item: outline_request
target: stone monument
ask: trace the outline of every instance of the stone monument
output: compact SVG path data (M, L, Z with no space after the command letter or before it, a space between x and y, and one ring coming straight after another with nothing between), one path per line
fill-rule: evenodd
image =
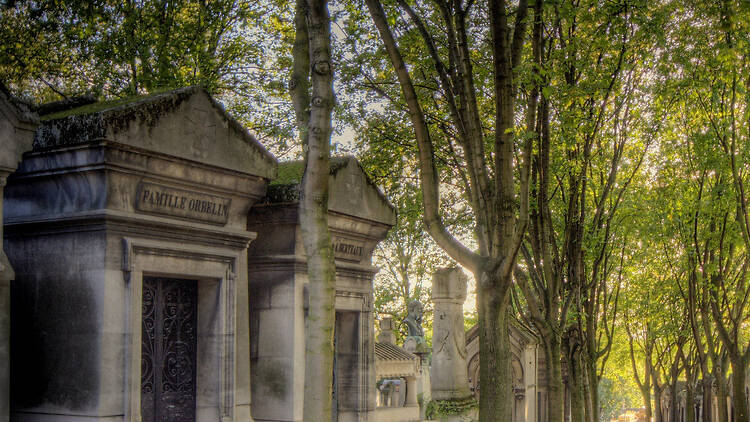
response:
M379 322L380 332L377 338L377 342L384 343L395 344L395 336L393 330L394 326L393 319L389 317L385 317Z
M423 305L416 299L409 303L407 308L408 312L407 316L404 320L408 330L408 335L404 341L403 346L405 350L418 355L423 358L428 352L424 338L424 333L422 325L423 315Z
M466 360L467 356L463 316L463 304L466 298L467 276L458 268L439 269L433 276L432 299L434 304L432 357L431 372L431 389L432 407L434 411L433 418L443 421L472 421L476 419L476 402L469 387Z
M0 241L3 239L2 220L3 203L2 198L7 176L15 170L21 158L22 153L31 149L34 131L38 120L35 114L30 111L29 107L11 96L4 86L0 85ZM10 283L16 276L0 243L0 422L7 422L9 418L10 322Z

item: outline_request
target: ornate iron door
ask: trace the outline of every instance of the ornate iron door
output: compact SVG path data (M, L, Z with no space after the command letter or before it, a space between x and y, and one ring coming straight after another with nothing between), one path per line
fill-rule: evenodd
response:
M197 282L193 280L185 280L143 277L142 322L142 366L141 413L143 422L195 422L196 390L196 337L197 315Z

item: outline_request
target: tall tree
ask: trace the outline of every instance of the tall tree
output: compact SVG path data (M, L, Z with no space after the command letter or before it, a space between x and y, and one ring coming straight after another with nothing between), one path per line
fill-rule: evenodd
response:
M395 72L405 100L417 142L425 227L435 241L447 254L473 273L477 282L477 295L481 362L479 417L481 421L506 421L511 419L511 396L510 345L508 321L513 267L528 220L528 185L530 166L531 136L518 136L524 129L517 130L514 120L519 84L513 69L520 64L526 37L528 3L524 0L513 6L502 0L490 0L487 9L470 1L437 1L422 15L403 0L398 3L418 31L431 63L449 126L463 153L467 194L475 219L475 233L479 250L475 252L462 243L447 230L440 212L439 181L435 159L433 136L425 112L425 102L431 101L418 93L381 3L377 0L365 1ZM475 73L472 57L476 34L490 39L492 77L489 81L489 92L483 92ZM444 31L440 36L448 45L440 50L425 22L424 16L440 16ZM490 94L494 118L489 121L484 120L478 98ZM519 138L521 142L518 176L521 187L517 196L514 175L514 159L519 149L515 144ZM527 121L536 123L537 97L528 97Z
M676 144L685 165L691 169L687 181L693 184L691 199L694 207L688 241L691 264L691 282L696 284L696 303L705 303L706 313L731 365L732 392L735 421L749 421L748 405L744 391L750 348L743 326L750 317L750 283L747 273L750 245L750 213L747 206L747 159L750 153L750 121L747 117L750 103L750 45L747 35L750 30L750 6L745 2L728 0L717 2L692 2L675 4L675 25L670 34L672 42L666 50L671 59L663 65L662 74L666 74L667 87L681 93L677 109L670 119L671 130L668 139ZM721 358L713 362L715 369L721 370ZM708 320L701 314L702 324ZM726 375L720 374L717 383Z
M297 0L295 18L294 62L290 84L290 88L305 156L305 168L302 181L299 213L302 238L307 257L307 268L309 284L309 308L306 321L304 402L303 417L306 422L331 421L333 363L334 359L335 299L336 271L328 223L328 204L330 169L330 148L332 129L331 119L334 102L330 22L326 0Z

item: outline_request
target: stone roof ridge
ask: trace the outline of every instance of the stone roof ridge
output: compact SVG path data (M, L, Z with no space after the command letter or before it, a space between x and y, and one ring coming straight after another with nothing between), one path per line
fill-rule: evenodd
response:
M417 361L418 356L394 344L385 342L375 342L375 354L378 359L382 361Z
M150 94L126 98L91 103L46 114L42 118L42 124L35 135L34 142L34 150L45 149L59 146L81 144L100 140L105 138L109 129L115 132L125 131L132 120L139 120L148 126L155 126L163 114L176 110L185 101L199 93L205 94L211 104L237 133L248 143L259 149L264 156L276 163L276 158L241 124L228 114L225 109L210 93L200 86L190 86L164 91L158 91Z

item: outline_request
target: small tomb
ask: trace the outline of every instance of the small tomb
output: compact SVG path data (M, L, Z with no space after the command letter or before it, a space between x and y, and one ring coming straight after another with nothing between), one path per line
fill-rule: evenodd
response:
M419 386L418 382L422 375L420 370L421 360L418 355L411 353L395 344L395 337L393 333L393 320L385 317L380 323L380 333L375 344L375 370L378 392L375 422L411 422L420 420L420 407L418 401Z
M304 395L305 325L307 274L305 252L300 233L298 208L299 202L299 186L303 170L303 162L288 162L279 165L279 178L270 184L267 196L249 211L247 230L258 233L258 238L249 248L248 270L251 293L250 302L253 417L256 421L301 421ZM332 158L330 171L329 224L336 263L335 328L335 342L333 420L343 422L372 420L376 405L376 387L372 280L377 270L370 264L373 250L396 220L393 208L352 157Z

